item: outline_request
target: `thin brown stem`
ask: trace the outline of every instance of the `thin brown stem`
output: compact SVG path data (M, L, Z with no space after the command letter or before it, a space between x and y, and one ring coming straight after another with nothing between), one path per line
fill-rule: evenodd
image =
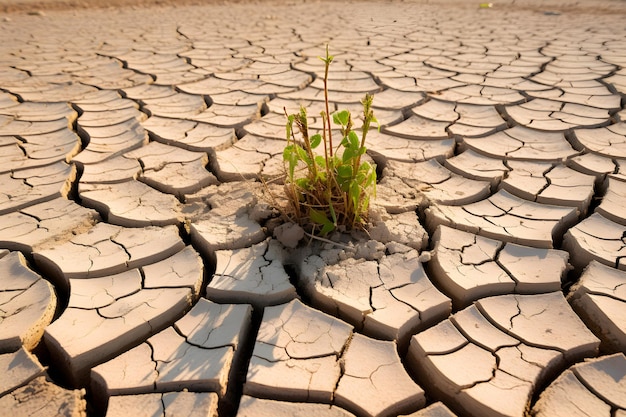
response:
M322 134L324 149L324 153L326 164L327 172L328 170L328 162L329 156L327 143L326 122L326 118L325 113L323 110L320 114L320 115L322 119L323 127Z
M330 156L332 159L333 153L332 130L331 126L330 117L329 107L328 88L328 79L329 67L332 60L332 57L329 56L329 47L327 43L326 48L325 71L323 83L324 87L325 107L326 115L328 130L328 140L330 151Z

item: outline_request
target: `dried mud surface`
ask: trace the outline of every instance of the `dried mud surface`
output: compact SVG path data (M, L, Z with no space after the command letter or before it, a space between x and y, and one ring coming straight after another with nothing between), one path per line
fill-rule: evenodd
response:
M553 417L626 415L626 47L626 1L498 1L490 5L472 1L332 1L106 0L0 0L0 376L0 410L8 415L129 416L272 416ZM367 157L378 166L379 179L367 231L311 240L281 217L285 110L308 106L312 130L321 130L323 55L327 43L334 57L329 82L331 108L357 111L363 94L372 93L380 130L369 133Z

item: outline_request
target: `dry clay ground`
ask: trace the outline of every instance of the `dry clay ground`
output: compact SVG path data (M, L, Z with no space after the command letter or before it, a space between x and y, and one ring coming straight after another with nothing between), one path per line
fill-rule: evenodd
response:
M386 2L164 3L113 8L118 2L38 2L0 0L0 195L0 414L10 416L449 416L626 417L626 112L626 4L622 1L556 2L500 2L482 9L477 2ZM381 130L368 136L368 155L377 165L380 179L368 234L329 237L333 242L303 239L298 247L273 204L280 200L280 184L262 185L258 178L275 179L282 171L285 108L294 113L301 103L309 108L310 126L321 129L323 50L328 42L334 55L329 85L333 107L357 110L363 94L371 91Z

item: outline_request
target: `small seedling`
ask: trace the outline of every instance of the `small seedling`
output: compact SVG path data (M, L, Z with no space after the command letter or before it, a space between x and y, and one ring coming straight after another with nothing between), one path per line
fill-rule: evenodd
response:
M285 190L289 203L288 216L313 234L323 236L337 229L351 229L365 226L370 202L375 195L376 173L374 166L361 158L366 152L365 142L371 124L379 125L372 110L373 96L367 93L362 101L363 109L362 124L359 135L353 128L352 114L346 110L337 111L331 115L329 111L328 86L328 71L334 56L329 55L327 45L325 57L320 57L325 65L323 84L324 90L325 109L320 113L323 126L322 132L310 135L306 109L301 107L299 113L287 115L286 132L287 145L282 153L286 170ZM332 124L339 127L342 139L335 148L333 143ZM314 151L323 145L323 154L319 155Z

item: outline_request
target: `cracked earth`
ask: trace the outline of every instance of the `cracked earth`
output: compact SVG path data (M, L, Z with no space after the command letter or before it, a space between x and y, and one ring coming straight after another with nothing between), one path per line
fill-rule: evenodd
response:
M223 417L265 416L562 417L625 417L626 409L626 3L620 0L495 2L491 8L472 1L230 2L107 2L0 0L0 403L2 416L200 416ZM323 54L327 42L334 56L329 83L331 107L357 112L362 95L372 92L380 130L368 135L368 157L378 166L379 182L367 232L311 242L279 217L285 108L291 113L306 105L312 129L321 129Z

